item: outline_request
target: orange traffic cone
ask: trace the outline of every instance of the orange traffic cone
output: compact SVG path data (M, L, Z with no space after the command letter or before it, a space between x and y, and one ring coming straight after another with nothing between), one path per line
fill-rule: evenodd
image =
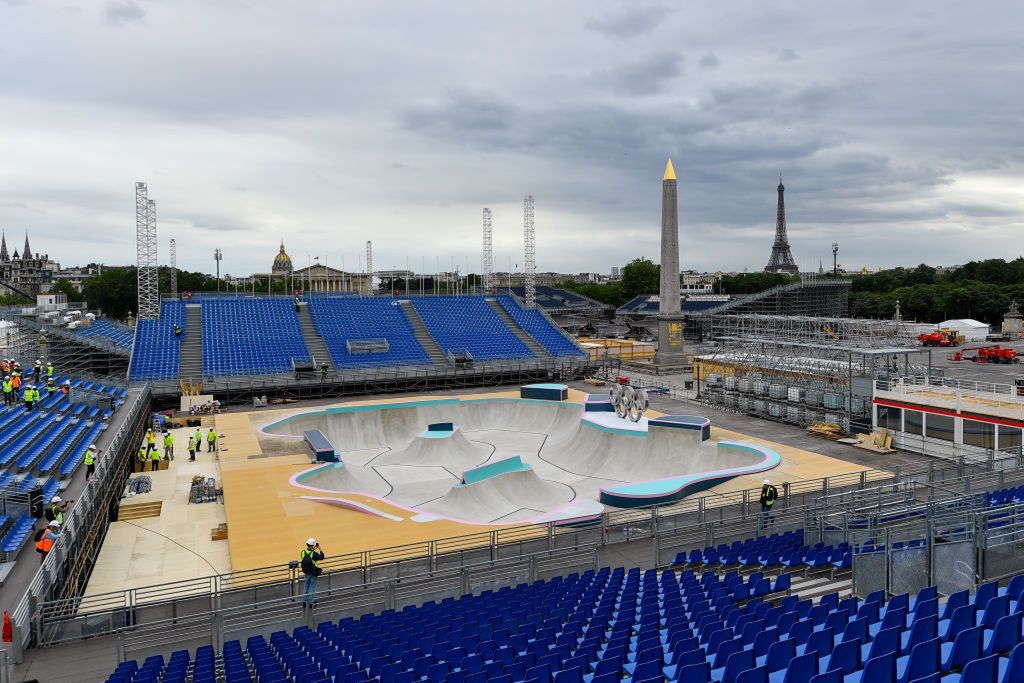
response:
M12 642L12 622L8 611L5 609L2 630L2 638L3 642Z

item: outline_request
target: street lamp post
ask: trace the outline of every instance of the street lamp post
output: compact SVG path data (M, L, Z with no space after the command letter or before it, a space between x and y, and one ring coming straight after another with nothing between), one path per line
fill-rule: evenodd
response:
M222 252L218 247L214 252L214 257L216 265L217 292L221 291L220 290L220 263L222 259Z

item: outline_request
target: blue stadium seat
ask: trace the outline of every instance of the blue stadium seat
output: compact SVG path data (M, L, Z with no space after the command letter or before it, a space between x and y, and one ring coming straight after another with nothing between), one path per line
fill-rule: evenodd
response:
M177 379L179 364L179 340L174 334L175 323L185 329L185 305L179 301L166 300L161 302L160 320L141 320L136 323L135 337L129 373L129 377L132 381Z
M412 299L413 305L431 334L444 352L467 350L476 361L530 359L534 357L530 350L509 330L483 297L441 297L422 297Z
M285 298L211 298L202 300L202 336L203 370L205 376L237 376L293 372L293 362L309 363L310 355L304 341L292 300Z

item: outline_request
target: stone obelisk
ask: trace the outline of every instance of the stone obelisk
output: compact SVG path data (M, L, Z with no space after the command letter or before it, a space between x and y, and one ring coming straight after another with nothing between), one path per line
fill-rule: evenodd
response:
M677 179L671 159L669 159L663 176L660 277L660 300L658 317L658 348L655 360L656 365L669 365L683 362L683 318L681 312L678 210L677 199Z

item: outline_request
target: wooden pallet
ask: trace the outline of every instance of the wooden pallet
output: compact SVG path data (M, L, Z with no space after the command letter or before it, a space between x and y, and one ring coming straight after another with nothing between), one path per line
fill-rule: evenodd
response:
M222 540L227 540L228 536L227 523L221 523L216 527L211 530L211 540L215 541Z
M132 520L156 517L159 517L162 511L162 501L148 501L150 502L122 504L119 508L118 515L118 520Z
M813 435L833 440L838 440L848 437L847 433L840 427L831 423L815 422L808 426L806 430L807 433Z

